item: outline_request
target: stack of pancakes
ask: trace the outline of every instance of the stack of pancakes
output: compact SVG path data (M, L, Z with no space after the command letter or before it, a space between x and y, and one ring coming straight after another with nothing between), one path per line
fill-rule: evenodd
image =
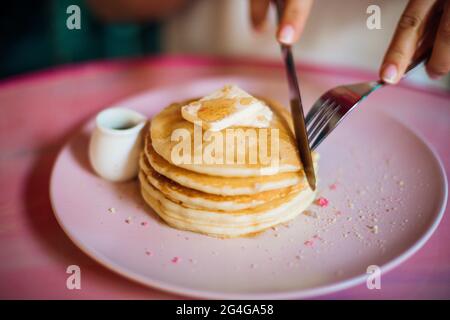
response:
M315 194L309 187L297 151L289 113L280 105L272 101L263 99L273 112L273 117L269 127L279 129L279 157L277 167L273 169L272 164L252 163L230 164L179 163L171 158L172 150L178 142L171 139L172 131L182 128L192 133L191 137L194 139L194 125L183 118L181 114L182 103L174 103L163 110L152 119L149 129L145 134L145 146L141 156L139 177L142 196L151 208L168 224L173 227L218 237L235 237L254 234L276 225L292 219L308 207L314 199ZM204 142L199 148L206 148L209 144ZM319 156L313 152L315 164ZM192 149L196 148L192 139Z

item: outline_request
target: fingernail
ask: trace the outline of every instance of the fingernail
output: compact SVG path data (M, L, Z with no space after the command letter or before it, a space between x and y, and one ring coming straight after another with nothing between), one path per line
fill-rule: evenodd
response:
M285 44L291 44L293 43L294 35L295 32L293 27L290 25L285 25L281 30L279 34L279 41Z
M382 78L385 82L390 83L395 83L397 76L398 73L396 65L390 64L384 68L382 75Z

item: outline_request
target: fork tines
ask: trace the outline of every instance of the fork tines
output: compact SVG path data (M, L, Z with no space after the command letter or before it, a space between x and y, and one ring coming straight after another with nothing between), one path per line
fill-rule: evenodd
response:
M322 104L318 104L318 106L310 115L307 120L307 131L311 149L314 149L326 136L331 130L328 130L328 125L332 122L334 123L333 119L334 115L338 112L340 108L340 104L333 100L329 99L325 99Z

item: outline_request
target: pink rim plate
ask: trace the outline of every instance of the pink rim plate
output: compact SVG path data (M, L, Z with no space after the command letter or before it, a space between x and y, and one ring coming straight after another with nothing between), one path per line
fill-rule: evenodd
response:
M89 166L86 154L88 138L94 124L92 119L63 147L54 166L51 179L50 192L53 209L58 222L69 237L81 250L101 264L123 276L142 284L182 295L205 298L271 299L288 298L306 298L330 293L363 283L367 280L366 268L370 265L379 265L383 274L403 262L423 246L437 227L443 215L447 199L447 180L440 160L431 147L411 130L370 103L369 98L365 110L358 110L320 147L319 184L320 196L326 197L331 204L325 208L313 204L308 215L301 215L289 224L266 232L255 238L222 240L173 229L162 223L140 199L136 182L113 184L96 177ZM246 90L283 100L284 88L281 81L236 77L219 77L192 82L182 87L169 87L153 90L120 102L116 106L132 108L151 117L169 103L190 97L203 95L225 83L237 83ZM321 88L310 88L317 97ZM116 208L116 213L108 212L111 207Z

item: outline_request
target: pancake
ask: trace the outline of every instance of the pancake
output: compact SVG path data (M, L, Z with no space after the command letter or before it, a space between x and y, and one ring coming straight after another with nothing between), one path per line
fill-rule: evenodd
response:
M306 179L303 171L281 173L269 176L245 177L239 177L227 178L210 175L201 174L197 172L188 170L171 164L160 156L153 148L149 138L147 137L144 151L148 161L154 169L160 174L178 183L183 186L200 191L218 195L224 195L228 196L253 194L266 191L289 187L294 185L306 183ZM315 163L318 159L318 153L313 153Z
M170 163L191 171L209 175L227 177L248 177L273 175L278 173L295 172L303 169L298 154L295 138L289 125L290 118L289 113L282 106L277 103L267 99L263 99L273 112L273 117L270 123L270 128L251 128L258 138L254 140L248 139L247 144L243 150L232 152L233 144L227 144L223 138L223 152L217 151L217 158L226 159L225 154L235 154L234 160L244 157L246 163L203 163L195 163L195 161L176 163L172 159L172 152L179 143L179 141L171 141L172 132L179 129L189 133L191 149L191 156L197 152L204 154L206 150L211 149L212 141L203 141L203 143L194 143L194 125L183 118L181 112L181 108L184 103L174 103L167 107L152 119L150 129L152 145L155 151L163 158ZM278 129L279 145L279 152L272 158L275 162L269 162L265 160L258 154L255 163L249 163L248 158L249 154L248 150L257 150L260 135L268 134L268 139L267 150L271 149L270 140L271 142L272 133L270 129ZM225 129L220 132L225 136Z
M176 202L180 202L184 205L188 207L200 209L207 209L225 211L235 211L249 208L253 208L268 202L285 197L291 194L296 193L308 186L305 183L279 189L261 192L251 195L244 195L226 196L207 193L189 188L183 186L171 180L155 171L148 162L144 155L141 155L140 164L142 174L153 187L161 192L168 198Z
M176 228L222 238L237 237L258 233L268 228L293 219L310 205L314 199L316 192L309 187L299 157L293 132L292 121L289 112L280 105L268 99L262 99L270 108L265 126L270 120L270 128L250 125L262 115L255 113L253 117L233 119L234 112L253 111L243 103L240 110L236 107L236 99L211 99L213 105L202 103L198 109L192 108L188 110L190 118L186 120L182 116L181 107L186 103L174 103L164 109L153 118L145 134L145 145L139 161L140 170L139 175L141 195L148 205L169 225ZM194 128L193 119L205 117L205 111L201 108L206 108L212 126L219 131L205 130L198 126ZM233 160L245 160L240 162L233 161L224 163L206 162L204 158L197 162L190 155L208 155L207 151L217 159L228 160L231 153ZM228 132L240 132L251 136L241 136L231 144L227 137ZM267 150L276 156L274 162L267 162ZM313 152L314 165L317 169L318 154ZM223 123L216 124L217 115L222 116ZM264 141L264 133L269 134L268 141ZM208 137L218 137L217 141L208 140ZM275 152L270 150L272 146L279 147ZM232 127L221 127L226 122ZM245 148L235 148L237 143Z
M183 203L177 203L164 196L165 195L147 182L142 171L139 176L141 183L141 193L144 199L151 208L167 223L171 226L180 229L206 234L211 236L227 238L232 237L237 237L260 232L271 227L288 221L294 218L309 206L315 198L315 192L308 188L296 193L264 204L257 207L230 212L206 210L195 209L184 206Z

